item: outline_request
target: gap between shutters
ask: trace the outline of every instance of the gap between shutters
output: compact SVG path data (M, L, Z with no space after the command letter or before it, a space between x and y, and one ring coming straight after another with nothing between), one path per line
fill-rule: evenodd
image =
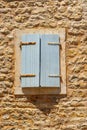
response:
M40 44L39 49L40 53L39 51L39 87L41 87L41 38L39 38L40 43L38 44Z

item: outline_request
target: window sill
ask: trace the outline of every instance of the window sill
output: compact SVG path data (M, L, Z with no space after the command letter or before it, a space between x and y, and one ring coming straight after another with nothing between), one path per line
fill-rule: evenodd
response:
M63 89L63 91L61 88L53 87L44 87L40 88L42 87L34 88L36 87L30 88L25 88L17 87L15 90L15 95L42 95L46 94L47 95L51 94L52 95L57 94L62 95L66 95L66 90Z

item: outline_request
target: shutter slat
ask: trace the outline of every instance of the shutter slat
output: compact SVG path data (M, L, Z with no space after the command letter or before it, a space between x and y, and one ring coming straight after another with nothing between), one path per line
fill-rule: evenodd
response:
M21 71L21 76L22 74L21 79L21 86L24 87L39 87L39 35L33 34L26 34L24 35L23 35L21 40L22 42L23 43L24 43L22 47L21 45L22 50L21 48L21 59L22 63L20 64L22 64ZM29 76L33 74L36 76ZM30 43L36 43L34 44L28 44ZM26 76L23 76L24 75Z
M60 85L60 65L59 65L60 58L59 49L60 51L59 47L60 49L59 44L59 39L58 35L53 35L55 34L51 35L53 34L49 35L48 34L46 35L41 35L41 79L40 83L42 87L59 87ZM51 43L53 44L48 44Z

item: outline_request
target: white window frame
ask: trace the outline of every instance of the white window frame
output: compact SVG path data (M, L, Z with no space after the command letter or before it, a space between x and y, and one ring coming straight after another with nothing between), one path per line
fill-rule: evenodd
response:
M14 39L15 49L15 81L14 83L15 95L36 95L41 94L39 95L44 94L61 94L59 95L63 94L66 95L66 56L65 52L66 54L65 38L66 34L65 36L65 30L64 28L60 28L59 30L59 28L55 30L56 29L49 29L37 28L39 29L35 29L21 30L15 30L14 33L15 41ZM60 38L61 49L60 50L60 68L61 78L60 85L61 83L60 87L55 88L53 87L43 88L39 87L35 88L22 88L21 85L20 78L21 62L21 51L20 47L21 37L24 33L29 34L58 34Z

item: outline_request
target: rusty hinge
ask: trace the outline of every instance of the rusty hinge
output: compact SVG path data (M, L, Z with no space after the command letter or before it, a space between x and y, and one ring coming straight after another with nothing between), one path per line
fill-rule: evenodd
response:
M35 42L20 42L20 47L23 45L35 45L37 43Z
M35 77L37 75L33 74L21 74L20 77Z

